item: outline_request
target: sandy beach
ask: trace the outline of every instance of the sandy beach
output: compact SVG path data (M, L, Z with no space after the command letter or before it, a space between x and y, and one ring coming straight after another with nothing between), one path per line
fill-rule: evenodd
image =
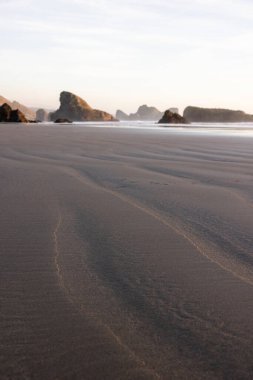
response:
M253 379L253 171L253 138L175 133L164 133L159 130L43 125L4 125L0 126L0 200L1 204L0 223L0 380L73 380L224 379Z

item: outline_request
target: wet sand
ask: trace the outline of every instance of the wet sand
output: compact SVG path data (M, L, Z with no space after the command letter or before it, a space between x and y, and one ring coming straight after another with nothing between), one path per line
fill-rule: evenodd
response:
M76 379L94 380L181 379L253 379L253 189L253 138L175 134L152 130L63 126L40 126L0 125L0 198L1 202L0 225L0 379L18 380L27 379L69 380Z

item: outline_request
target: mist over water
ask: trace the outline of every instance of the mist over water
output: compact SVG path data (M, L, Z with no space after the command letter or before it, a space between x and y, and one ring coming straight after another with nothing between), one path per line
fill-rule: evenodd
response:
M94 127L111 127L118 128L143 129L161 131L161 133L197 134L210 134L216 136L223 135L228 136L232 136L253 137L253 123L192 123L188 125L182 124L158 124L158 122L150 121L122 121L118 122L84 122L75 122L71 125L81 127L87 126Z

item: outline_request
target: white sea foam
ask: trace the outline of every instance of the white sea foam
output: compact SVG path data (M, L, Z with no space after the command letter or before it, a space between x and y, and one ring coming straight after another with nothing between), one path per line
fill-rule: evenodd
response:
M253 137L253 123L192 123L188 125L161 124L151 121L122 121L118 122L86 122L84 123L80 122L76 122L71 125L80 127L84 126L101 127L125 128L138 129L158 130L165 133L170 133L199 134L203 134L231 136Z

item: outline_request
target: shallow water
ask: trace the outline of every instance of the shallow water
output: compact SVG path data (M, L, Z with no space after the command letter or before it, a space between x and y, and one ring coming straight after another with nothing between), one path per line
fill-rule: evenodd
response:
M156 122L140 121L123 121L119 122L108 122L104 123L92 122L88 122L84 123L80 122L75 122L71 125L80 127L84 126L101 127L126 128L133 129L144 128L148 130L159 130L165 133L172 133L197 134L201 134L216 135L249 137L253 137L253 123L192 123L189 125L179 125L167 124L161 125Z

